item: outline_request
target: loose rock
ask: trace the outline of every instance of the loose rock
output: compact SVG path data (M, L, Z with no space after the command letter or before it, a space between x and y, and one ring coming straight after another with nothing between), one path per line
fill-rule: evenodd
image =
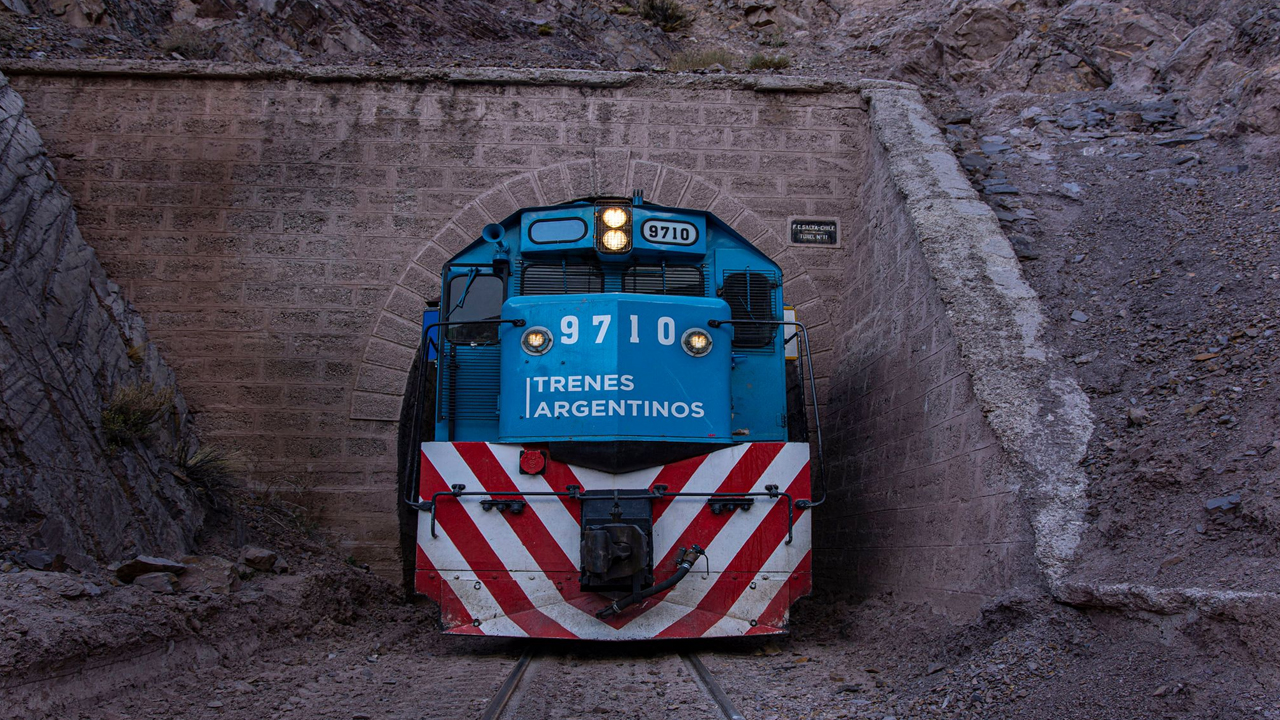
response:
M177 592L179 588L177 575L169 572L149 572L134 578L133 584L147 589L158 594L172 594Z
M28 550L18 554L16 558L18 562L34 570L49 571L60 571L65 569L65 557L41 550Z
M139 556L131 560L116 564L111 567L117 578L126 583L133 582L142 575L153 573L170 573L176 576L186 571L186 566L179 562L160 557L148 556Z
M1235 494L1225 496L1211 499L1205 502L1205 506L1206 510L1212 513L1216 513L1232 511L1238 507L1241 501L1240 495Z
M246 546L241 549L240 558L240 562L251 569L261 571L271 571L276 563L278 555L275 552L262 548L251 546Z

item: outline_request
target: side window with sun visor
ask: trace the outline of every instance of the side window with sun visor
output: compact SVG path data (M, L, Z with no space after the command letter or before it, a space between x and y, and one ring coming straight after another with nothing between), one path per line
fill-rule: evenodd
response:
M446 321L453 322L496 320L500 318L505 291L503 279L491 274L468 273L451 277L447 290ZM499 324L490 324L454 326L448 327L447 337L450 342L461 344L494 344L498 342Z

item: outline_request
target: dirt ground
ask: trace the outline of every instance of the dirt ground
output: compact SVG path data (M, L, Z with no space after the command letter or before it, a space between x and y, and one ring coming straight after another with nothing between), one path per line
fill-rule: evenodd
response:
M958 629L924 607L901 607L887 597L858 603L827 597L800 604L790 638L605 646L576 643L545 645L506 718L717 718L678 657L679 652L699 651L739 709L752 720L882 718L1280 718L1280 676L1274 663L1261 663L1238 631L1193 618L1134 618L1103 611L1080 611L1040 600L1012 601L990 611L981 624ZM262 718L464 718L478 715L527 644L520 641L439 636L431 609L388 603L384 587L353 601L347 613L319 610L314 597L333 591L328 582L291 597L281 575L247 581L224 612L245 621L237 625L214 619L206 628L158 632L152 643L103 657L46 685L43 694L12 686L5 693L25 706L8 705L0 717L90 720L158 718L258 720ZM116 600L92 599L99 618L122 609ZM290 597L306 607L287 608Z

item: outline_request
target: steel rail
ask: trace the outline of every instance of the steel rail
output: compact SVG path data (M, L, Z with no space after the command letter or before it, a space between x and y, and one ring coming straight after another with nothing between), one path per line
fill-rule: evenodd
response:
M524 651L505 680L491 699L480 716L480 720L498 720L503 717L511 701L514 697L527 670L537 656L536 646L530 644ZM680 657L693 672L695 684L709 695L725 720L746 720L745 716L738 710L709 669L695 652L680 653Z
M716 680L714 676L697 655L693 653L683 653L682 657L693 670L700 681L702 686L711 696L726 720L745 720L745 717L741 714Z
M534 657L534 648L531 646L526 648L523 654L516 663L511 672L490 701L481 715L479 720L498 720L503 713L514 694L524 674Z

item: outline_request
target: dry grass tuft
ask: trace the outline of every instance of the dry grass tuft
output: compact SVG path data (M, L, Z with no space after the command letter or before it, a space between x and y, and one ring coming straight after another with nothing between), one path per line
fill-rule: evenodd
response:
M708 68L717 65L730 69L739 61L738 57L731 52L723 49L705 49L686 51L676 54L667 63L668 69L677 72L684 72Z
M216 38L190 24L175 22L158 42L158 47L165 52L175 52L188 59L214 60L218 58L219 43Z
M158 389L150 382L117 387L102 414L102 426L109 445L120 446L151 437L153 433L152 425L172 407L173 391L169 389Z
M763 53L757 53L750 58L748 62L748 68L751 70L778 70L790 67L791 63L790 57L784 54L770 55Z
M299 531L309 535L316 533L320 526L320 518L324 511L324 502L317 490L319 481L314 477L277 476L267 485L252 493L251 503L268 518L282 527Z
M234 454L213 446L205 444L180 463L182 470L189 480L210 492L215 493L235 484L238 476L239 464L238 457Z
M788 40L779 32L774 32L766 35L759 40L760 44L767 47L780 48L788 45Z
M665 32L673 32L688 26L693 22L693 14L676 0L641 0L637 9L640 16L657 26Z

